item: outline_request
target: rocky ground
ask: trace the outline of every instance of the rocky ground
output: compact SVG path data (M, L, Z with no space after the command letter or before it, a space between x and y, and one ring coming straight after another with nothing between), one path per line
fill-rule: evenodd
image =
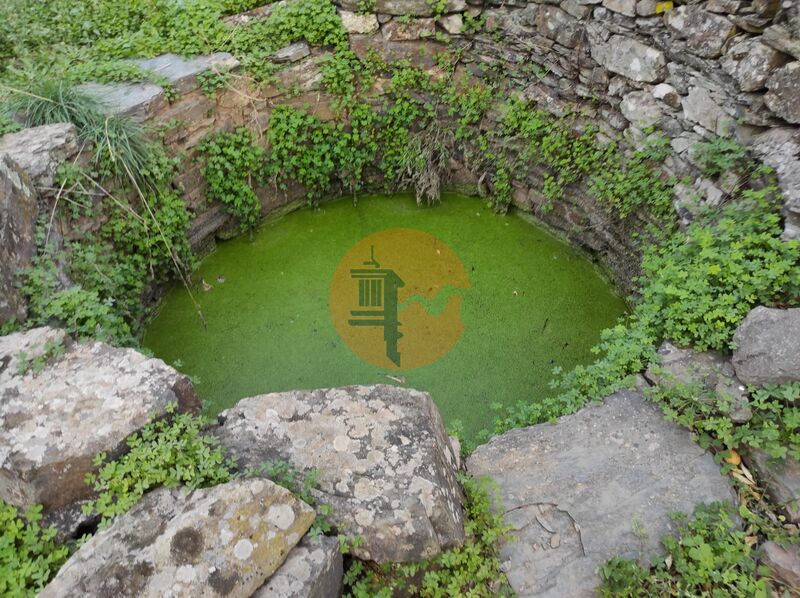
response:
M636 390L620 392L554 423L508 431L476 449L465 463L471 476L490 476L498 486L503 515L512 532L501 553L509 584L521 596L591 596L599 580L596 567L614 556L648 559L663 550L658 539L675 531L670 512L690 513L697 502L736 501L734 490L708 451L701 449L688 431L664 419L658 407L642 395L648 384L696 383L736 398L740 420L749 417L745 382L800 380L798 336L776 336L774 330L793 330L800 322L800 310L754 308L737 332L737 348L732 358L662 345L660 366L650 368ZM317 504L330 504L334 525L354 540L353 557L381 562L419 561L464 541L458 447L446 434L436 407L428 394L391 386L355 387L269 394L245 399L221 415L212 432L242 470L279 458L303 472L316 467L321 475L313 493ZM306 536L315 516L312 506L252 470L250 476L202 490L157 489L79 548L44 591L42 595L197 596L337 596L343 573L339 543L333 538ZM92 457L97 451L119 451L126 438L173 401L186 410L198 409L190 382L161 361L98 343L74 343L56 329L41 328L0 338L0 432L4 448L0 456L0 498L21 508L43 502L47 513L72 513L56 519L68 534L82 520L74 506L92 495L90 487L77 481L98 468ZM800 465L788 458L780 464L753 450L744 458L777 505L784 505L790 521L800 522L794 502L800 498ZM779 579L795 585L800 574L798 552L767 542L762 559Z

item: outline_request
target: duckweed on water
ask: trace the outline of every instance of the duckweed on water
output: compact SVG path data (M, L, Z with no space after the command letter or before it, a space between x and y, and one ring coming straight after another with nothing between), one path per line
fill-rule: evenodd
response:
M177 287L167 293L159 313L147 330L144 344L169 363L178 363L183 371L199 379L197 390L212 415L245 397L274 391L358 384L400 384L430 392L449 426L461 420L467 438L492 424L492 405L511 405L520 400L533 401L552 392L548 387L554 365L567 369L593 360L589 348L598 342L601 330L613 324L626 307L591 263L567 245L515 215L498 216L476 199L450 194L437 206L420 209L411 196L371 196L329 203L316 210L305 209L263 226L252 240L246 236L219 245L217 251L205 259L195 277L212 287L198 297L208 328L204 330L185 291ZM329 290L335 268L351 247L367 235L386 229L403 227L424 231L442 240L462 261L471 287L459 291L464 332L454 348L435 362L419 368L399 371L372 365L358 357L338 336L329 309ZM428 307L436 313L435 299Z

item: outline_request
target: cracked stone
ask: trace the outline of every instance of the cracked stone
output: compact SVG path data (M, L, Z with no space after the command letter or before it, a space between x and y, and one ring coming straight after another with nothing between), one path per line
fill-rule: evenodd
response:
M59 123L25 129L21 131L0 136L0 154L7 154L27 175L35 187L53 187L59 165L77 155L79 150L77 129L74 124L66 123Z
M749 38L732 46L725 55L720 63L724 71L735 78L743 91L757 91L764 88L771 71L785 63L786 59L785 55L764 44L756 38Z
M477 448L466 462L471 475L490 475L499 486L505 520L512 528L513 540L502 546L501 557L504 571L518 596L544 598L592 596L598 582L597 567L611 557L622 555L647 562L664 551L658 539L677 530L669 514L675 512L691 513L697 503L736 499L735 495L710 454L696 445L688 431L665 420L657 406L647 401L637 392L625 391L608 397L602 405L592 405L553 424L543 424L506 433ZM637 529L643 529L646 534L644 541Z

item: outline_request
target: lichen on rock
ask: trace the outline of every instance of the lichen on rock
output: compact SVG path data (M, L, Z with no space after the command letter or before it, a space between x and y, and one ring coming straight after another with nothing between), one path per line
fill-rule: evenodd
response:
M91 495L91 489L83 480L87 473L96 471L95 455L102 451L112 458L124 450L126 438L141 428L151 419L165 415L168 404L176 402L179 411L199 411L199 401L188 378L158 359L149 358L132 349L115 348L101 342L73 343L62 330L44 327L0 337L0 498L21 508L37 502L49 510L62 507ZM47 365L39 371L32 364L43 359Z
M147 495L129 512L119 517L111 526L92 537L72 556L40 595L44 598L80 595L134 597L212 597L221 596L247 598L280 566L314 521L314 510L286 490L266 479L254 478L236 480L207 489L201 489L186 493L180 489L159 489ZM268 514L276 508L291 514L279 526Z
M301 471L316 469L319 473L318 488L312 492L318 502L332 506L331 518L341 533L351 538L360 537L362 542L354 545L351 552L360 558L382 562L416 561L432 557L447 548L460 545L464 538L461 490L456 480L456 462L438 410L427 393L383 385L275 393L248 398L220 415L221 427L214 432L223 446L242 468L255 467L264 462L279 460L288 462Z

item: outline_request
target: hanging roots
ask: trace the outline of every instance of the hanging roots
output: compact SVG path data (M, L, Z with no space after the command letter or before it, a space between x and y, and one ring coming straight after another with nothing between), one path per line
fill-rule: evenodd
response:
M414 188L418 205L425 203L429 205L439 202L442 183L446 181L449 171L449 161L453 151L455 139L451 128L436 121L428 123L420 130L412 134L403 162L403 168L400 174L399 182L402 187Z

